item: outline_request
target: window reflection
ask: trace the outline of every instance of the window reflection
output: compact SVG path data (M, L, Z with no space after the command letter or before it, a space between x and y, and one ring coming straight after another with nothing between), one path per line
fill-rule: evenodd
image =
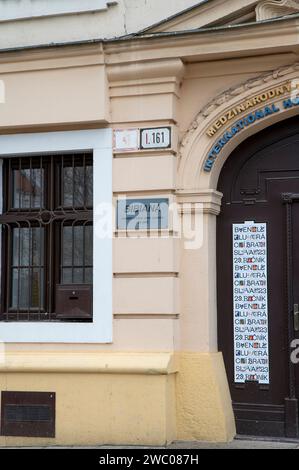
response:
M30 228L14 228L12 239L12 286L11 307L17 309L26 309L30 308L43 309L44 303L44 229L39 227L34 227Z
M62 205L65 207L91 207L93 204L93 193L92 188L93 170L91 166L77 166L71 167L66 165L63 169L63 175L62 182L63 180L62 197Z
M62 269L61 276L63 284L77 284L92 283L92 257L93 249L92 226L88 225L81 226L76 225L74 226L64 226L62 230Z
M44 205L43 196L43 189L44 169L19 169L17 170L13 170L13 208L39 208Z

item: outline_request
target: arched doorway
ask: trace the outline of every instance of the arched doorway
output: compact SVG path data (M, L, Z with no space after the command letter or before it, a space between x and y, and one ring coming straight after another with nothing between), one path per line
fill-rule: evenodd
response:
M273 126L246 140L236 149L223 166L217 189L223 193L222 209L217 222L217 278L218 334L219 350L223 352L236 420L238 434L298 438L299 365L291 360L291 342L299 336L299 120L297 116Z

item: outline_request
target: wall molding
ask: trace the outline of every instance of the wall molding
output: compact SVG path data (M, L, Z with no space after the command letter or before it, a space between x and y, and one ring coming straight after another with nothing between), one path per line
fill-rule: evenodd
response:
M299 11L299 0L263 0L257 5L256 10L256 17L257 21L263 21L285 16L298 13Z
M208 189L204 190L200 190L196 191L188 190L178 190L176 193L177 197L177 201L181 206L180 210L181 214L191 213L194 211L198 213L202 212L203 214L219 215L221 209L222 193L212 189Z
M19 372L26 373L82 373L111 374L166 375L176 373L178 370L174 353L122 353L88 352L82 351L74 353L70 353L66 351L54 352L23 352L1 352L0 357L0 373L15 373Z

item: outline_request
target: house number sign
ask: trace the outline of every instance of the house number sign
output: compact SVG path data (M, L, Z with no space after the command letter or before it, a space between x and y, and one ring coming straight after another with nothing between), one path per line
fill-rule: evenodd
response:
M233 224L233 300L234 322L234 370L236 383L244 383L248 381L255 381L261 384L269 384L269 357L268 334L268 297L267 274L267 225L263 223L246 222L241 224Z
M167 149L171 148L172 142L172 129L170 125L169 127L145 128L139 129L140 128L122 129L114 129L113 134L113 149L117 152L129 152L141 150L148 150Z
M148 149L171 148L171 127L163 127L159 128L140 129L140 145L141 149Z

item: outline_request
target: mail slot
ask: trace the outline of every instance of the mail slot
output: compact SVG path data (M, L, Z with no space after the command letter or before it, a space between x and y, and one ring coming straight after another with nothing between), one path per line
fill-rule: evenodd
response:
M92 285L56 285L56 315L58 319L71 320L76 320L81 319L87 321L92 321Z

